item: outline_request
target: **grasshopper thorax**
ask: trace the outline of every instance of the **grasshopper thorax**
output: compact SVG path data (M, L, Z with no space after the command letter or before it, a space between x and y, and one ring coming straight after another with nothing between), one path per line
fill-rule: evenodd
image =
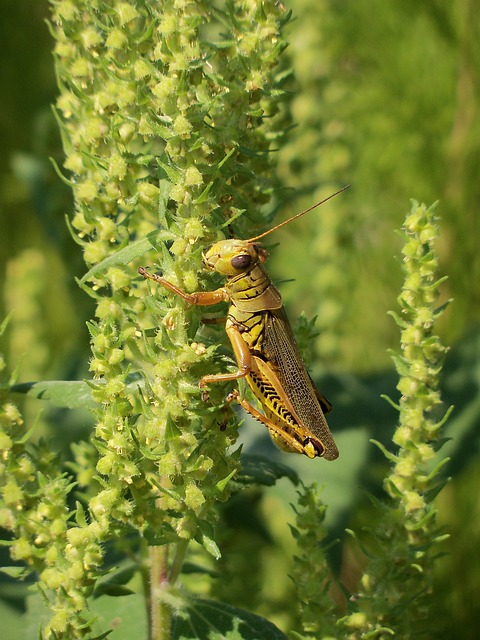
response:
M218 241L204 254L203 259L206 267L228 277L236 276L249 271L259 263L264 263L268 256L268 252L259 245L246 240L232 239Z

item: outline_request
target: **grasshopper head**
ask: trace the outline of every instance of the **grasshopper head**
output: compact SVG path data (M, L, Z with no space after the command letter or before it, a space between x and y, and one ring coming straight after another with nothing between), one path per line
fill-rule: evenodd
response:
M204 254L203 258L205 265L208 269L216 271L225 276L232 276L239 275L248 271L259 262L264 263L268 256L268 252L257 244L248 241L248 240L231 239L220 241L216 243Z

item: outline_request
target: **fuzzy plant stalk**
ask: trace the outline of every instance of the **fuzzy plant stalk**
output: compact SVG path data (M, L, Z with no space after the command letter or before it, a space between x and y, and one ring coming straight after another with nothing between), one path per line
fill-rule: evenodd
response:
M291 632L291 636L299 640L334 640L336 636L336 619L335 606L330 593L331 577L325 554L325 544L326 530L323 524L326 512L326 507L321 500L319 488L314 484L309 486L302 484L298 492L298 502L295 508L296 516L295 524L291 529L299 551L299 555L295 557L295 563L292 569L291 577L295 585L298 601L300 631Z
M57 628L68 626L69 616L77 617L82 608L88 609L83 588L71 588L79 578L89 574L89 569L101 562L102 552L99 541L85 541L80 559L75 550L82 543L75 537L76 529L71 527L67 498L73 487L71 479L62 467L61 458L47 441L33 442L35 430L26 422L12 398L10 388L16 381L16 374L10 372L0 351L0 527L9 533L8 545L11 559L18 564L2 569L13 577L24 580L32 572L38 576L37 585L46 601L52 601L51 626ZM4 339L7 324L5 320L0 327L0 339ZM88 625L88 615L81 620ZM63 588L68 585L68 592Z
M290 37L289 53L295 72L296 91L291 100L291 108L295 122L299 124L280 151L279 172L284 179L291 182L293 176L296 189L305 195L304 203L305 207L329 194L350 175L351 152L346 146L344 126L341 119L343 104L348 103L348 90L343 85L328 48L329 39L326 35L331 4L328 0L303 0L297 2L295 28ZM358 226L353 223L353 214L348 193L342 195L318 214L321 220L321 233L318 233L318 221L314 218L307 218L301 223L307 237L311 231L309 246L311 264L315 266L315 275L305 271L311 299L315 301L316 324L315 351L320 361L331 363L349 361L351 350L345 335L345 325L356 283L351 279L359 274L352 267L352 235ZM300 244L299 255L303 256L304 248Z
M167 279L189 292L213 285L202 276L202 251L228 229L246 238L265 221L258 210L270 200L273 188L271 147L284 131L281 109L283 76L277 67L284 45L280 30L289 17L281 2L253 0L219 3L199 0L131 1L97 0L51 0L55 63L60 92L55 110L64 142L66 179L74 193L75 212L69 223L89 269L80 284L96 301L96 317L89 324L92 340L93 395L99 406L93 440L97 450L96 475L101 488L77 514L77 520L67 532L77 560L76 581L62 584L67 595L81 594L78 607L62 623L48 623L44 637L70 638L86 637L85 598L91 594L100 563L86 562L83 548L134 532L151 548L152 570L144 582L150 582L151 638L168 637L174 587L189 540L195 539L216 557L219 552L214 539L215 503L228 497L228 482L238 467L238 454L226 452L235 441L236 427L220 408L225 390L211 390L210 404L203 403L197 381L206 371L215 373L222 364L214 360L219 338L199 335L199 313L171 294L156 290L136 274L139 264L156 264ZM69 567L71 556L67 554L52 565L59 571ZM55 616L58 608L54 597L52 606Z
M402 394L398 405L399 423L392 440L399 448L395 455L381 447L392 465L384 484L391 501L384 505L378 503L381 524L373 532L374 544L367 550L370 561L362 578L359 592L355 598L355 612L340 621L341 627L351 639L393 637L406 640L422 633L430 637L435 635L435 625L429 617L429 607L432 597L433 563L440 550L440 544L445 537L437 526L434 498L444 484L439 472L447 460L437 456L441 445L440 431L449 411L439 420L442 403L438 387L442 363L446 350L434 332L434 324L446 305L437 306L439 287L445 278L438 278L438 258L434 245L438 234L438 221L434 213L435 205L429 208L414 202L401 231L404 242L402 253L405 280L399 299L401 314L391 313L400 328L401 351L392 356L400 377L397 388Z

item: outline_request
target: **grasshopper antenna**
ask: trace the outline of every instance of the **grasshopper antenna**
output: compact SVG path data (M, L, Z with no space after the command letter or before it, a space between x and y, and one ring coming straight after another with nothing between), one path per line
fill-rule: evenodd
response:
M259 235L246 240L246 242L251 242L256 241L264 237L274 231L288 224L298 218L318 207L334 197L338 195L350 187L350 183L341 189L319 202L288 219Z

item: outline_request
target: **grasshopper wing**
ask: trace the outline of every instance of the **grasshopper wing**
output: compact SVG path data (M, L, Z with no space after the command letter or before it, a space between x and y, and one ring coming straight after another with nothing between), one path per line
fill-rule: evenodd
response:
M263 354L274 368L285 392L296 412L304 428L320 439L325 447L324 457L328 460L335 460L338 456L338 451L323 413L331 409L330 403L319 393L309 375L302 360L289 322L283 307L268 312L265 327L265 333L262 348Z

